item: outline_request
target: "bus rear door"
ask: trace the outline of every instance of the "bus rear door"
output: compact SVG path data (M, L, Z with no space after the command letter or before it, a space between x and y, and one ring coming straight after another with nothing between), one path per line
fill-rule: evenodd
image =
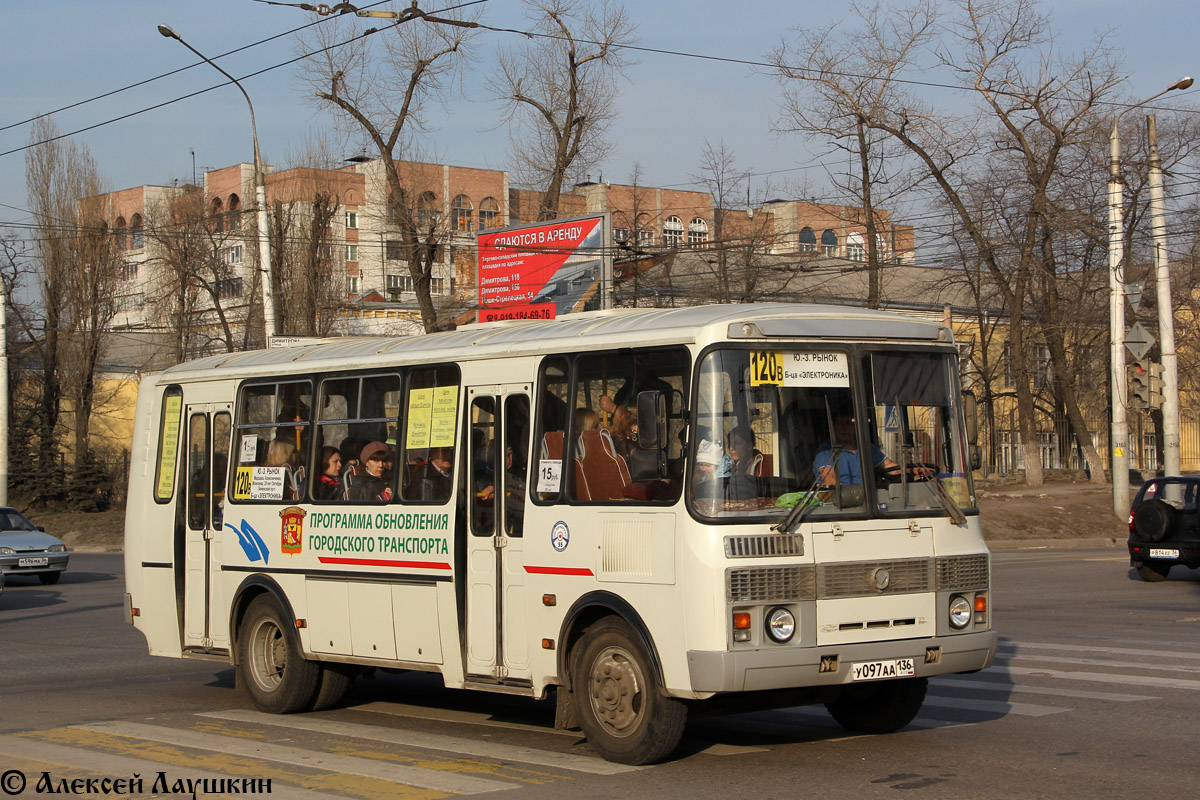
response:
M222 526L226 476L228 471L231 427L231 403L219 404L189 404L185 411L187 438L186 490L181 501L186 504L182 534L184 559L184 650L203 651L227 649L229 644L223 607L214 596L219 585L220 539L217 535Z

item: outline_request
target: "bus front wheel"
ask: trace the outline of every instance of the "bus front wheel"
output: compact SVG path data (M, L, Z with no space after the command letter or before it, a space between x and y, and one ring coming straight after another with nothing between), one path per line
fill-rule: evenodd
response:
M920 677L853 685L849 686L837 700L826 704L826 708L837 722L850 731L867 734L891 733L904 727L912 721L920 710L926 694L928 678Z
M239 638L240 656L238 668L243 672L242 682L246 687L255 706L264 712L284 714L304 710L312 703L317 692L321 665L303 658L297 635L277 600L269 595L261 595L252 601L241 626Z
M615 617L608 617L589 627L575 649L572 668L573 690L580 724L589 743L608 761L638 765L659 762L673 751L682 737L687 711L684 703L663 694L650 657L641 641L625 621Z

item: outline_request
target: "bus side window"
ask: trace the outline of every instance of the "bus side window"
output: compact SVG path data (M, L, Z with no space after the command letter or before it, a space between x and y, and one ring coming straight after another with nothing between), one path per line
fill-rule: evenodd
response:
M410 370L404 400L404 424L401 428L402 439L398 443L402 456L398 461L402 482L402 495L408 502L445 504L453 490L453 468L457 460L455 451L460 384L459 369L452 364Z
M236 425L237 434L233 454L235 462L233 500L296 501L302 496L308 455L311 399L311 382L306 379L271 383L244 385L239 397Z
M380 502L395 494L394 457L397 446L401 377L395 374L330 378L322 383L319 410L310 471L311 498L319 502ZM382 484L368 476L363 454L367 448L379 449L380 442L393 457L383 462ZM364 491L368 483L376 489Z
M567 416L568 365L566 359L558 356L546 358L541 365L537 387L537 422L532 455L535 467L532 477L535 501L542 503L553 503L559 498L562 486Z

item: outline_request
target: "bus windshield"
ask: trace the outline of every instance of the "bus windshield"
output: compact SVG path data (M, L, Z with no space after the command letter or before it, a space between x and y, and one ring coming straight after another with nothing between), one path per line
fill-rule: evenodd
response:
M960 400L955 380L953 354L943 351L907 352L891 349L856 351L850 348L793 346L771 351L725 348L709 351L700 364L696 402L697 418L691 437L691 482L687 495L695 513L703 518L747 521L746 517L781 518L799 505L804 516L924 513L959 516L962 509L974 508L975 500L960 420Z

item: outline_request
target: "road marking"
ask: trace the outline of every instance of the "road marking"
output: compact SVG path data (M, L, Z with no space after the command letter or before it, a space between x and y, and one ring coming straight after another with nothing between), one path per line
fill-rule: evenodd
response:
M1133 656L1175 658L1193 660L1200 660L1200 653L1194 652L1173 651L1091 646L1050 643L1013 642L1015 643L1000 643L999 650L1010 650L1020 654L1023 648L1066 651L1071 652L1096 652L1116 655Z
M936 677L931 679L931 688L950 688L990 692L1005 692L1046 695L1117 702L1157 701L1158 697L1150 696L1078 690L1037 687L978 679L974 680Z
M347 708L350 710L386 714L403 717L436 721L462 723L500 728L566 736L580 739L580 734L576 732L559 730L547 725L500 721L491 718L489 713L417 706L383 701L377 701Z
M370 759L332 754L305 748L283 746L262 742L233 740L227 737L129 722L114 721L77 726L82 729L241 757L389 781L396 783L461 794L468 794L516 788L517 784L453 773L431 768L413 767Z
M1160 678L1152 676L1140 676L1030 668L1008 666L1010 667L990 667L989 672L993 674L1028 675L1059 679L1120 684L1126 685L1189 690L1200 690L1200 681L1169 678Z
M339 736L344 736L499 760L533 764L586 773L608 775L637 771L644 768L611 763L598 758L543 750L527 747L419 732L291 715L286 717L243 709L199 713L202 717L296 729Z
M1095 658L1073 658L1069 657L1034 654L1031 653L996 659L997 664L1020 662L1043 662L1122 669L1134 669L1198 674L1198 668L1193 665L1172 665L1155 663L1151 661L1133 662L1114 661Z
M978 700L967 698L952 698L936 696L925 696L924 707L947 708L976 711L1006 715L1031 716L1036 717L1065 712L1067 708L1021 703L1013 703L998 701Z
M792 717L804 718L826 722L836 726L837 724L822 706L819 711L817 707L795 707L772 712ZM920 714L902 730L914 729L927 730L961 726L968 723L932 718ZM861 735L855 736L841 738L857 738Z
M217 776L212 775L215 770L208 770L201 774L185 774L177 767L162 762L117 755L112 753L58 744L41 740L11 736L0 736L0 754L12 758L24 758L72 769L85 770L104 776L129 779L136 774L141 776L144 791L148 794L153 786L159 772L167 773L168 784L178 778L230 777L236 773L226 770ZM278 778L272 778L270 797L288 800L346 800L345 795L334 795L281 783ZM58 775L51 778L77 778L79 775Z

